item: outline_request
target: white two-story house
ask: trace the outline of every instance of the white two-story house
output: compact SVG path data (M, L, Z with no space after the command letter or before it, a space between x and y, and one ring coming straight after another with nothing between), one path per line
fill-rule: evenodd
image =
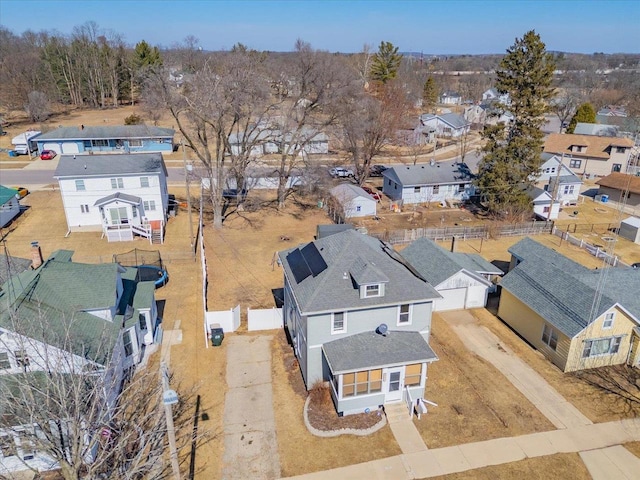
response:
M335 406L339 414L359 413L377 408L383 404L423 398L426 386L427 366L438 358L428 344L430 333L433 302L441 296L388 245L372 237L349 230L325 237L290 250L279 252L279 258L284 270L284 318L307 390L320 381L329 382Z
M161 243L167 218L168 204L167 172L161 153L144 154L103 155L62 155L54 176L58 180L69 231L103 231L109 241L121 241L132 240L134 235L140 235L150 239L154 243Z

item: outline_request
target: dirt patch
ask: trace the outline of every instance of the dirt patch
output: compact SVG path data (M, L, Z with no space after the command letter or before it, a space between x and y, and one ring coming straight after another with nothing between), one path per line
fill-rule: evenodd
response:
M640 458L640 442L632 442L624 445L625 447L626 448L636 456Z
M429 367L427 385L425 395L427 399L438 404L438 407L430 407L427 415L414 422L428 447L437 448L466 443L551 430L555 427L494 367L483 359L468 351L455 332L438 316L434 314L432 322L431 346L440 359Z
M486 467L448 475L430 478L433 480L508 480L517 479L538 480L564 480L570 478L574 480L591 480L591 476L578 453L566 453L526 459L516 462Z

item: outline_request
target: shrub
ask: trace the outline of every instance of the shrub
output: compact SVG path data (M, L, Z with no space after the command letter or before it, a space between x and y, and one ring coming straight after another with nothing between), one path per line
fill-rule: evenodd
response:
M125 126L126 125L138 125L143 124L143 120L142 117L134 113L124 119Z

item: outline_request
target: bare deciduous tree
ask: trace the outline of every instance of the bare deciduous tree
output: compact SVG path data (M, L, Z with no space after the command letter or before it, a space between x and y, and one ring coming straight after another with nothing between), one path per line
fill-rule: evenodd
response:
M25 110L33 122L41 122L47 119L50 115L50 105L47 96L43 92L37 91L31 91L28 96L28 102L25 106Z

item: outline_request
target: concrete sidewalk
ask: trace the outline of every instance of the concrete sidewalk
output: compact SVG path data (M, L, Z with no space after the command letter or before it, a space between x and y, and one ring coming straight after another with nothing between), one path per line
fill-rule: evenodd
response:
M622 447L612 449L608 448L633 441L640 441L640 419L626 420L581 426L508 438L503 438L448 447L401 455L326 471L312 473L291 478L302 480L366 479L409 480L434 477L495 465L559 453L580 452L591 464L590 471L603 471L609 461L616 468L608 472L637 472L638 458ZM605 478L638 478L624 476L616 477L611 475ZM596 449L605 449L599 454Z
M438 313L455 331L468 349L491 363L546 417L559 429L588 425L593 423L553 388L546 380L517 356L491 332L486 328L478 324L476 319L468 310L450 312L444 312Z

